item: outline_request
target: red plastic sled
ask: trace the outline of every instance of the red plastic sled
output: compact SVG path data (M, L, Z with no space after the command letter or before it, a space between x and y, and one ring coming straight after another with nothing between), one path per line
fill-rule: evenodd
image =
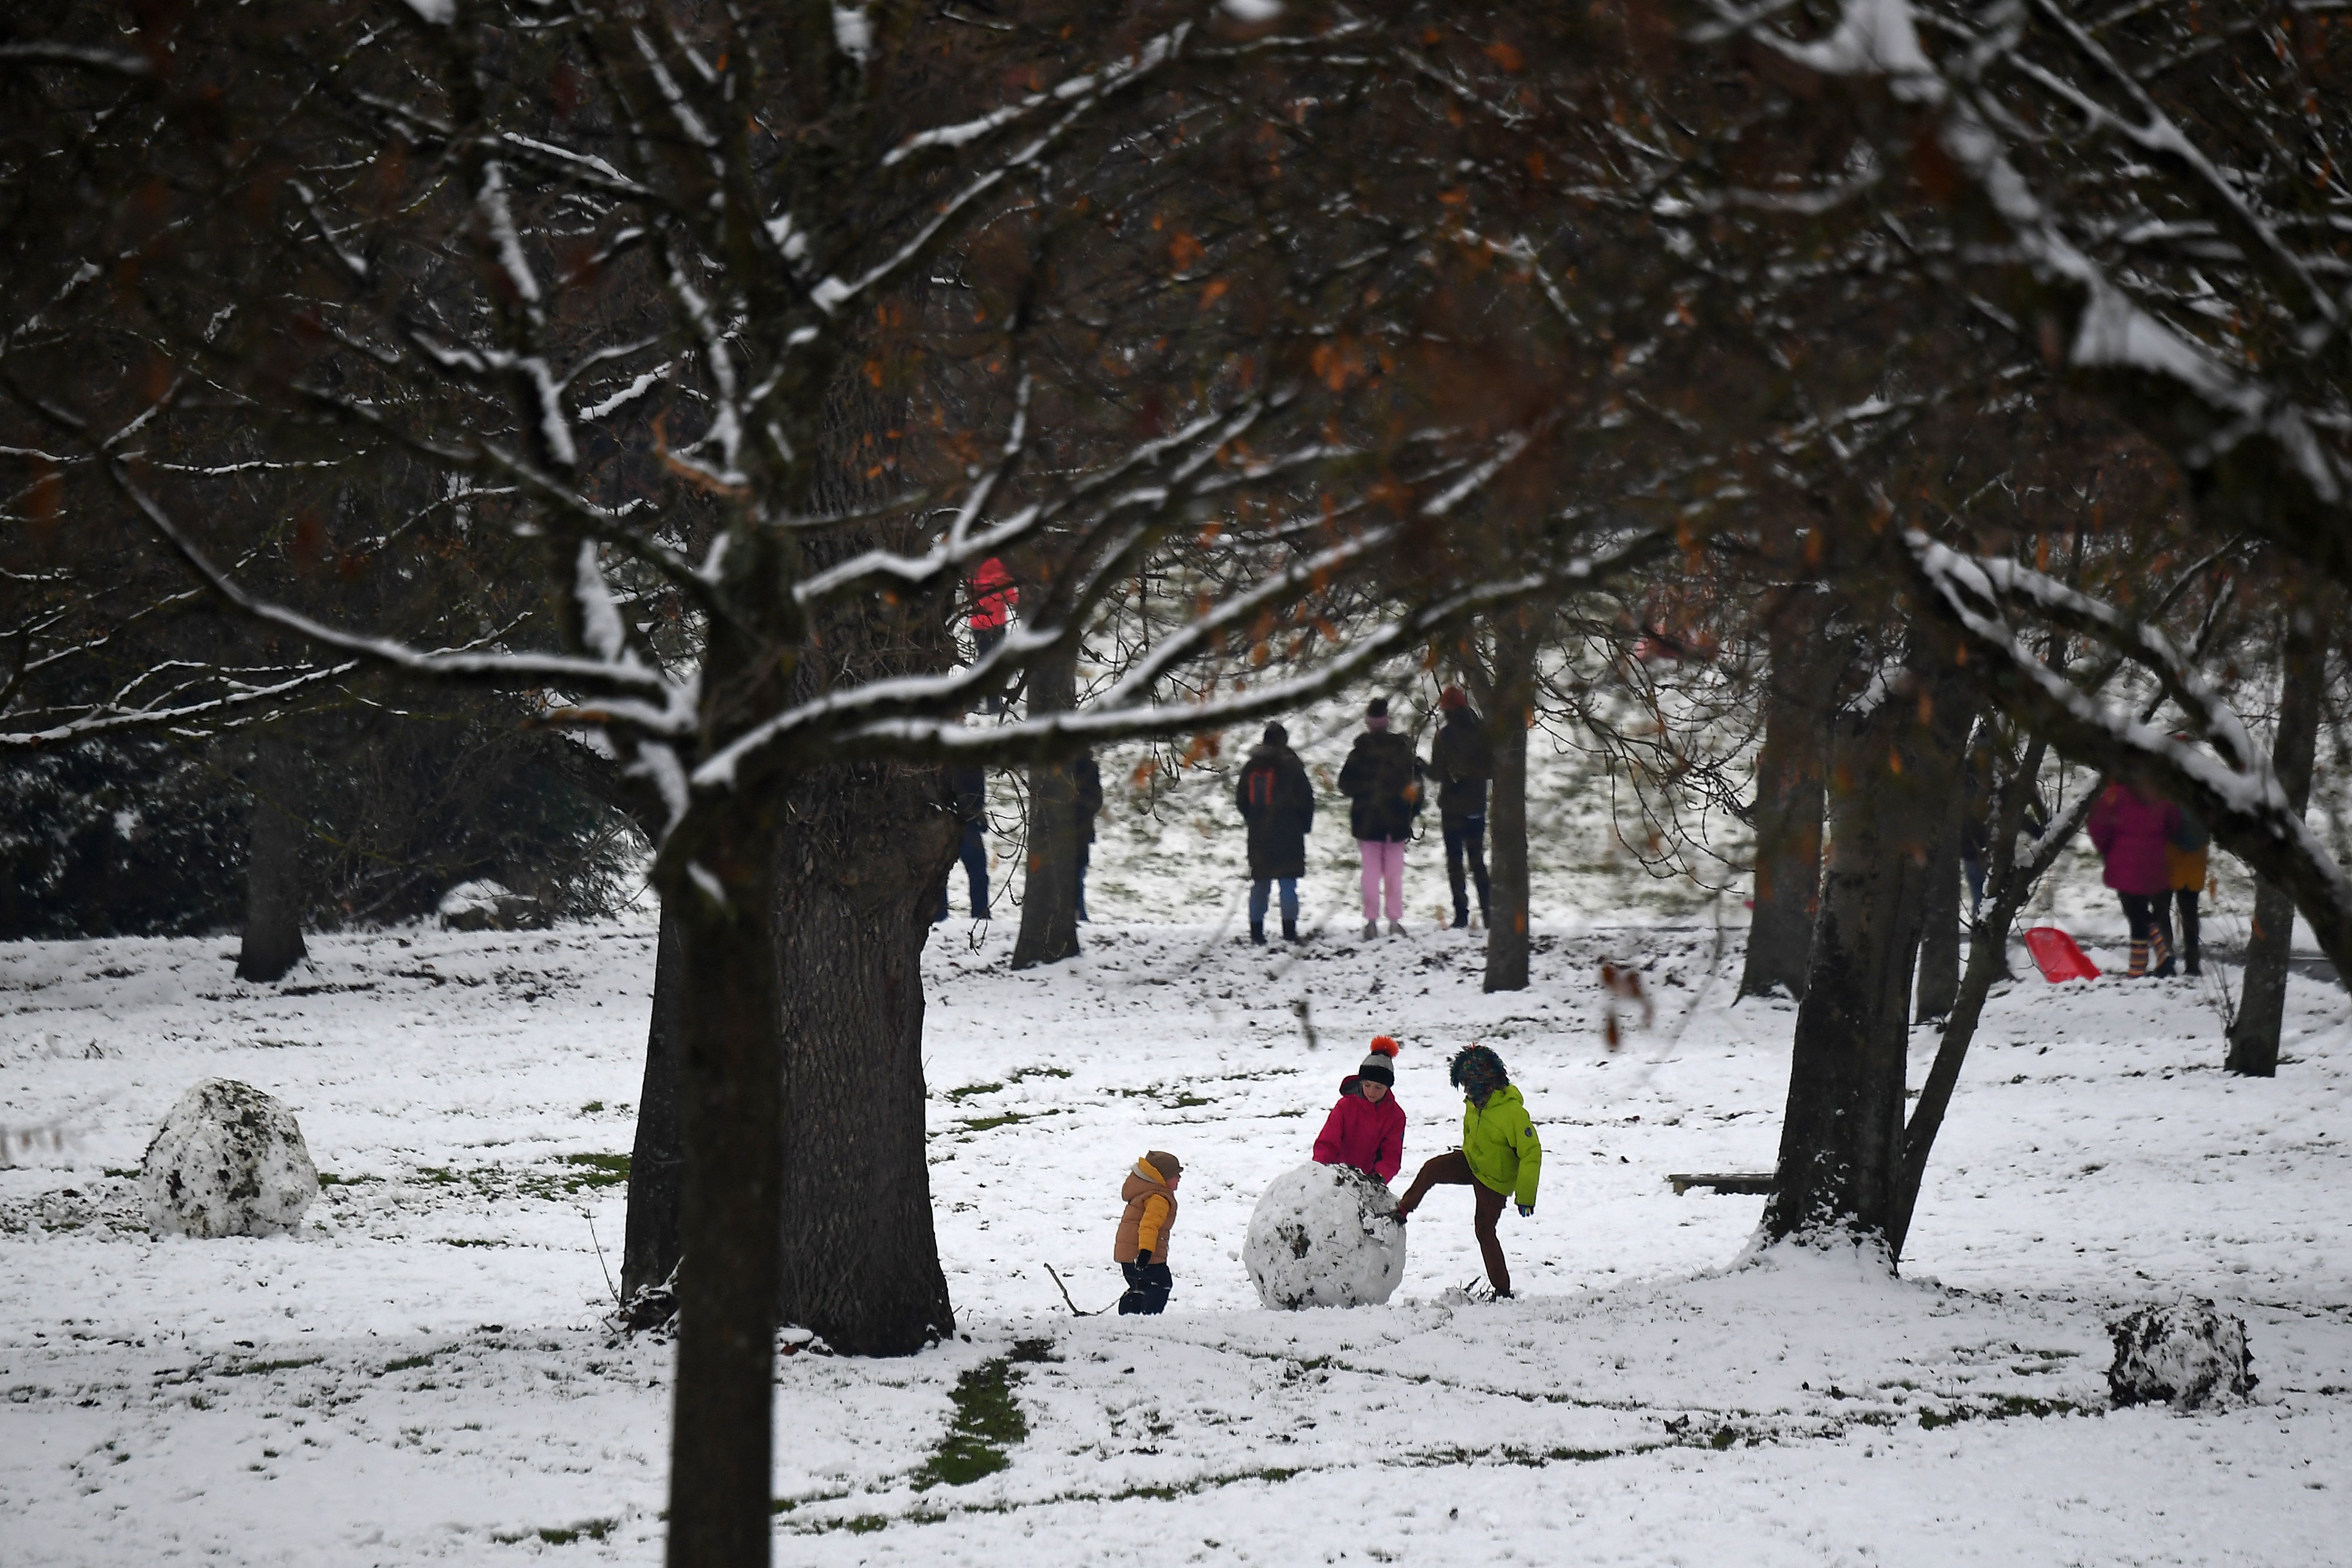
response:
M2102 972L2088 959L2067 932L2053 926L2040 926L2027 930L2023 938L2030 953L2048 982L2056 983L2073 979L2096 979Z

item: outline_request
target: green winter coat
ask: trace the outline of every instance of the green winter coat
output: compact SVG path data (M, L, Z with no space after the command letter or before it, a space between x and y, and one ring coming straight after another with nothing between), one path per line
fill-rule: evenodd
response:
M1540 1143L1516 1086L1507 1085L1491 1093L1483 1108L1465 1102L1461 1147L1475 1178L1489 1189L1512 1195L1516 1203L1531 1207L1536 1203L1541 1158Z

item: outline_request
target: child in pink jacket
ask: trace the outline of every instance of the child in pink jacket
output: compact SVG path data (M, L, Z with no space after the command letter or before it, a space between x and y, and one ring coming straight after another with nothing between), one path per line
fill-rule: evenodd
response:
M1352 1166L1387 1184L1400 1170L1406 1116L1393 1096L1393 1059L1399 1047L1391 1037L1380 1036L1371 1040L1370 1052L1356 1073L1342 1079L1340 1095L1315 1143L1312 1156L1315 1163Z
M2170 901L2171 883L2167 851L2182 826L2181 808L2168 801L2148 800L2126 783L2110 783L2095 807L2088 821L2088 832L2104 862L2104 882L2118 894L2131 934L2130 977L2167 977L2175 972L2168 936L2168 918L2158 922L2158 903Z

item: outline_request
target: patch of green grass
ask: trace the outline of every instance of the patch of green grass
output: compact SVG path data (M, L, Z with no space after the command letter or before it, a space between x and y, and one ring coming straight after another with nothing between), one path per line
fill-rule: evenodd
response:
M383 1375L426 1366L444 1351L432 1351L397 1359L387 1363L381 1371Z
M2080 1413L2091 1414L2090 1408L2068 1400L2038 1398L2015 1395L1996 1396L1983 1406L1956 1406L1943 1411L1922 1411L1917 1418L1920 1427L1930 1430L1975 1419L2009 1419L2025 1416L2039 1418Z
M968 1099L1001 1092L1004 1087L1003 1082L968 1084L947 1092L943 1098L953 1103L959 1103Z
M1207 1105L1213 1103L1212 1099L1186 1093L1180 1096L1171 1103L1171 1107L1178 1109Z
M238 1376L263 1375L297 1369L320 1364L325 1359L322 1355L310 1357L268 1360L226 1364L215 1370L219 1376Z
M519 1533L495 1533L491 1539L502 1544L513 1544L534 1539L551 1545L570 1544L584 1539L598 1542L605 1540L618 1523L617 1520L588 1520L569 1527L545 1527Z
M599 1113L604 1110L604 1103L600 1100L593 1100L584 1103L581 1108L581 1113L584 1115Z
M1032 1078L1047 1077L1063 1080L1068 1080L1072 1075L1069 1070L1043 1065L1035 1065L1017 1070L1011 1074L1008 1081L1016 1083Z
M914 1489L920 1492L940 1485L964 1486L1003 1469L1011 1463L1006 1449L1026 1438L1029 1426L1012 1388L1017 1377L1009 1356L992 1359L961 1375L950 1397L955 1414L941 1442L917 1474Z
M487 1239L441 1238L442 1244L457 1248L492 1248L507 1246L511 1243L498 1239Z
M136 1179L143 1174L139 1167L124 1168L105 1167L101 1173L108 1177ZM323 1182L329 1179L323 1176L320 1178Z
M324 1171L318 1173L317 1178L320 1187L336 1186L353 1186L381 1182L383 1178L374 1176L345 1176Z
M582 1153L563 1156L562 1163L580 1172L575 1183L576 1186L599 1187L625 1184L629 1176L632 1158L630 1155Z
M978 1133L1027 1121L1059 1114L1056 1111L1048 1110L1035 1113L1008 1112L998 1115L966 1119L957 1130L967 1133Z

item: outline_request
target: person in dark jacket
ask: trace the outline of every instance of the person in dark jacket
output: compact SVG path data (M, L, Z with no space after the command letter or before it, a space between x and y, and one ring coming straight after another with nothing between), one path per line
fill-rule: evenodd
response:
M989 853L985 839L986 806L986 774L982 766L958 764L948 768L956 813L962 826L960 856L967 873L971 917L976 920L989 920ZM936 923L945 922L950 917L949 883L943 878Z
M1105 800L1098 766L1090 750L1082 751L1070 767L1076 792L1076 919L1081 923L1088 921L1086 901L1086 881L1090 863L1091 848L1096 837L1096 824Z
M1433 743L1429 770L1438 782L1438 800L1455 929L1468 926L1465 863L1475 887L1481 925L1490 924L1490 879L1484 852L1487 789L1493 772L1493 753L1482 721L1470 706L1468 696L1459 687L1448 686L1441 695L1439 706L1445 718Z
M1421 782L1424 768L1409 739L1390 730L1389 706L1385 698L1373 698L1366 709L1366 732L1358 737L1339 778L1339 789L1351 800L1350 827L1360 849L1366 938L1378 936L1382 889L1391 935L1403 935L1402 878L1404 849L1423 804Z
M1297 879L1304 874L1307 839L1316 813L1313 787L1301 760L1288 746L1286 727L1270 722L1242 768L1236 789L1236 804L1247 826L1248 865L1251 881L1249 905L1251 941L1262 946L1272 885L1279 883L1283 939L1297 941Z

